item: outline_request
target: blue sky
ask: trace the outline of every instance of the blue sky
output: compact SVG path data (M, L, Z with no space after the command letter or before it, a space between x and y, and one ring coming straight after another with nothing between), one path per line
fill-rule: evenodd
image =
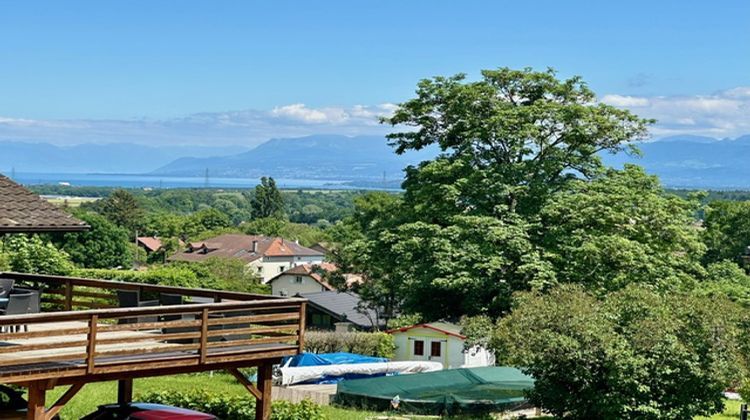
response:
M390 105L409 98L420 78L464 72L475 78L481 68L509 67L557 68L562 76L582 75L603 100L663 120L654 135L689 133L731 137L750 131L750 1L433 1L184 1L0 1L0 139L107 142L133 138L144 141L195 142L252 143L264 138L323 132L350 134L379 132L384 129L372 123L374 115L388 111ZM199 139L184 137L188 130Z

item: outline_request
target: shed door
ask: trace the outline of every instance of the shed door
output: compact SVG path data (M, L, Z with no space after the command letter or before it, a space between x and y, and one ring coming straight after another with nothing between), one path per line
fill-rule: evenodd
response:
M425 348L425 352L427 356L427 360L432 361L439 362L446 366L445 360L446 362L447 341L442 339L430 339L429 342L429 346Z

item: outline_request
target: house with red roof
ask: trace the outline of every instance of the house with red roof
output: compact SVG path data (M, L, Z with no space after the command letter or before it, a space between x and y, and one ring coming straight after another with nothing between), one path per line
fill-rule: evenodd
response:
M188 261L199 262L214 257L235 258L244 261L248 269L255 270L265 284L276 276L299 265L323 263L325 253L302 246L297 242L278 237L271 237L259 235L225 234L201 241L188 243L186 247L169 258L170 261Z
M445 369L491 366L495 365L495 355L489 350L481 346L476 345L467 349L466 342L467 337L463 334L460 326L449 322L433 322L408 326L387 331L387 333L393 335L396 346L394 361L434 361L442 363Z

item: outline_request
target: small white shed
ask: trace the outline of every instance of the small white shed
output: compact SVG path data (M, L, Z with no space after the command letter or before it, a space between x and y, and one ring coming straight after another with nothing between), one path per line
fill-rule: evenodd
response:
M469 367L493 366L495 362L494 353L478 345L465 351L464 346L466 338L461 332L460 325L444 322L433 322L435 323L418 324L388 331L394 338L396 347L394 361L440 361L446 369Z

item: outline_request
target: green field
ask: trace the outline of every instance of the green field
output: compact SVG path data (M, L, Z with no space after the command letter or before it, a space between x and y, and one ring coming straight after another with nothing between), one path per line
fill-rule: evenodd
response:
M213 374L181 375L141 379L136 380L134 384L134 392L136 401L139 393L168 390L187 391L197 387L204 388L220 394L243 394L247 392L232 376L222 373ZM117 382L104 382L86 385L68 404L61 413L61 419L66 420L75 420L95 410L98 405L116 402ZM360 420L380 418L388 418L388 413L381 413L360 411L330 406L322 408L330 420ZM740 401L727 401L727 406L725 412L709 417L716 420L733 419L739 418ZM68 387L59 387L48 393L48 405L55 401ZM432 418L428 416L400 416L397 418L417 418L421 419Z

